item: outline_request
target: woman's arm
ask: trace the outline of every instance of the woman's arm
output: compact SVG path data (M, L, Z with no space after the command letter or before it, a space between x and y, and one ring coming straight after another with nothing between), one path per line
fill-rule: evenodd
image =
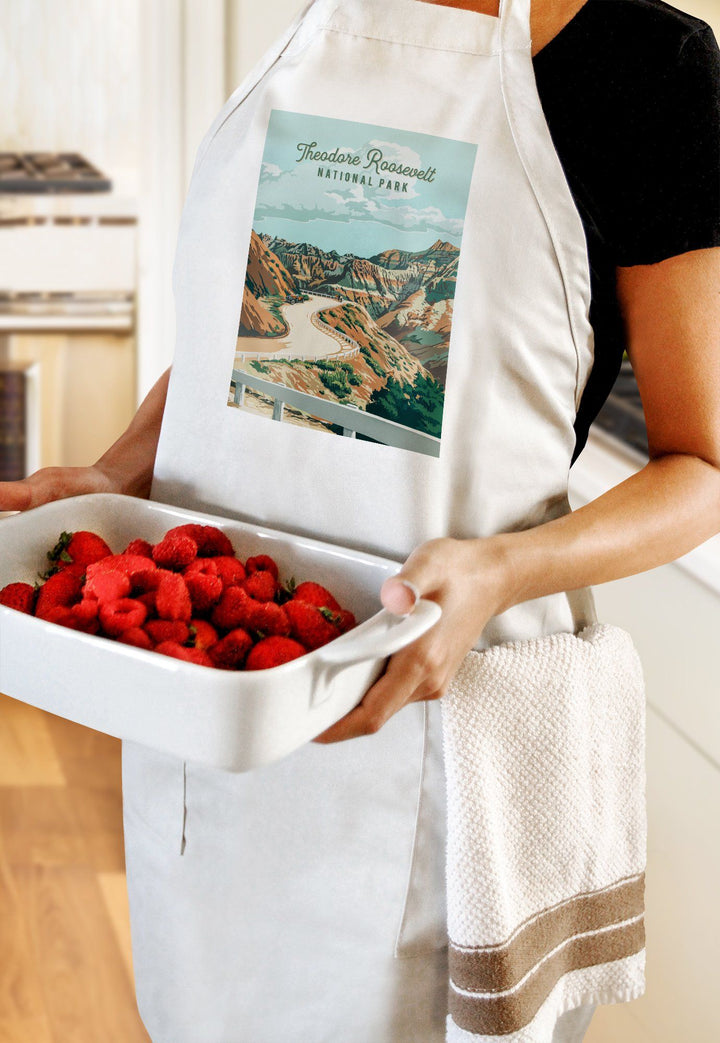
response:
M618 293L624 317L628 351L638 383L646 419L651 460L639 472L577 511L522 532L504 533L485 539L437 539L422 545L411 554L399 573L385 582L381 592L383 604L395 612L410 611L415 598L402 581L409 581L421 594L441 603L444 616L427 634L390 659L386 671L366 695L361 704L314 741L332 742L377 731L394 713L409 702L442 697L466 653L473 647L490 617L522 601L633 575L675 560L720 531L720 247L689 252L654 264L617 269Z
M0 482L0 511L22 511L53 500L81 494L100 492L113 492L145 498L149 497L153 469L166 398L170 368L158 380L145 398L127 429L94 465L82 467L51 467L41 469L26 479L15 482Z

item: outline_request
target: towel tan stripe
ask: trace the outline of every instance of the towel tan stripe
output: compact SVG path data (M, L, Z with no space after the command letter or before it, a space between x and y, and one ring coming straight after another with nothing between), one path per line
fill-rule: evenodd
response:
M645 872L636 877L623 880L598 892L576 895L557 906L545 910L535 916L506 943L487 947L456 947L450 940L449 961L450 978L458 988L481 992L508 990L524 977L544 956L569 937L627 920L644 911L644 890Z
M559 979L565 974L573 970L622 959L638 952L645 947L644 919L642 915L637 921L591 935L572 939L557 952L546 959L521 987L514 992L491 996L469 996L456 992L451 983L449 991L449 1011L456 1024L466 1031L482 1035L501 1035L518 1031L531 1021Z

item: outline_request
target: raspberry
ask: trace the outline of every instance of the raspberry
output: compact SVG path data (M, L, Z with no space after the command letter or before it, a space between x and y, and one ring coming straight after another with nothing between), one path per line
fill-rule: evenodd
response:
M153 545L143 539L134 539L127 547L123 553L125 555L131 554L136 556L138 555L152 560Z
M167 641L172 641L183 645L189 639L189 629L187 624L181 621L174 621L159 619L145 622L144 629L154 643L158 644Z
M188 648L174 641L166 641L156 646L155 652L199 665L206 666L213 666L213 662L207 653L198 649Z
M270 636L259 641L249 652L245 662L245 670L267 669L277 666L306 654L306 650L303 645L289 638L280 636Z
M270 571L259 570L250 574L247 579L242 582L242 586L246 593L260 601L273 601L278 587L277 581Z
M141 627L146 618L147 611L144 605L134 599L128 598L123 598L101 603L98 612L100 623L107 635L118 636L128 629Z
M270 556L261 554L248 558L245 564L246 572L250 575L263 571L269 572L277 582L279 576L279 572L277 564Z
M243 628L236 628L228 633L224 638L213 645L209 652L213 665L222 669L239 669L253 644L252 638Z
M77 604L71 607L56 606L50 609L47 616L47 621L76 630L92 634L97 634L100 628L97 619L93 618L89 619L85 618L76 611L81 607Z
M339 635L339 628L327 619L320 608L309 603L294 599L286 603L283 607L290 622L292 636L302 643L306 648L310 650L320 647Z
M300 600L313 605L319 608L326 607L331 609L336 612L340 610L340 605L330 592L325 588L319 584L307 580L296 587L293 594L294 599Z
M154 647L153 642L144 629L137 627L132 627L120 634L118 638L119 642L148 650L152 650Z
M180 571L189 565L197 556L198 549L197 544L191 537L183 534L166 535L161 542L155 545L152 552L153 559L159 567L176 571Z
M0 592L0 605L11 608L24 613L32 615L36 597L36 592L34 587L28 583L17 582L5 586Z
M163 572L156 594L156 608L158 616L162 619L189 622L192 615L192 608L190 596L186 583L181 575L170 572Z
M77 618L88 622L98 617L99 602L92 598L83 597L83 599L72 606L72 611Z
M118 571L124 573L134 580L135 576L146 571L152 566L148 559L140 555L128 554L112 555L92 564L87 567L87 575L89 579L101 573Z
M225 590L219 602L214 609L211 616L211 621L213 625L223 630L231 630L237 627L243 627L249 622L249 613L252 607L253 601L250 597L241 587L231 586Z
M217 632L207 621L199 619L192 619L190 625L190 634L188 640L192 639L193 647L206 651L218 642L218 636Z
M223 584L224 589L230 586L240 584L246 577L246 570L242 563L236 558L232 556L219 556L212 559Z
M234 549L228 537L216 527L191 523L175 527L167 532L165 538L172 535L181 535L188 536L196 542L198 549L198 556L202 557L229 556L234 556Z
M206 612L218 602L222 594L223 588L222 580L217 574L217 570L213 559L196 559L185 571L183 575L190 594L194 612Z
M94 598L99 602L113 601L130 596L131 586L130 577L123 572L115 571L95 574L88 578L83 589L84 596Z
M148 614L147 619L154 619L157 617L156 604L156 591L151 590L145 593L134 595L135 599L145 605Z
M134 573L132 579L132 584L133 596L150 592L156 592L158 588L163 575L172 573L168 570L159 569L154 563L148 560L147 568Z

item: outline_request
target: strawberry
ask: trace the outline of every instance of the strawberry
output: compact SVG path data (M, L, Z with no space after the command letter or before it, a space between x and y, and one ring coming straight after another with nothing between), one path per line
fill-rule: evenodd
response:
M192 614L192 606L189 592L183 577L176 573L164 572L159 583L156 596L156 610L160 619L190 621Z
M175 571L181 571L196 559L198 550L197 542L188 535L177 533L173 535L167 535L157 544L153 548L152 555L155 562L158 566Z
M267 669L277 666L306 654L307 649L301 644L289 638L281 636L270 636L261 640L250 650L245 661L245 670Z
M206 666L213 666L213 663L208 654L202 650L186 647L174 641L165 641L155 647L155 652L199 665Z
M115 637L129 629L141 627L145 621L147 612L146 607L135 599L127 598L123 598L112 601L108 601L100 604L98 614L101 625L106 634Z
M101 572L93 575L87 579L83 592L85 597L93 598L100 602L111 601L130 596L131 582L129 576L119 571L113 572Z
M209 654L214 666L223 669L240 669L247 654L254 644L251 637L243 628L236 628L231 631L222 639L213 645L209 650Z
M352 612L348 610L340 609L337 615L337 624L340 631L344 633L353 628L358 624L356 618Z
M153 545L143 539L134 539L123 552L124 555L138 555L152 559Z
M14 609L27 614L33 614L36 595L36 590L32 585L21 582L16 582L5 586L0 592L0 605Z
M248 616L248 624L251 629L259 632L265 636L289 636L291 631L290 623L283 607L272 602L256 602L250 605Z
M248 575L247 579L242 582L243 589L251 596L261 601L271 601L274 599L278 584L276 579L269 570L258 570Z
M237 585L245 579L247 574L244 566L238 559L232 556L217 556L212 559L217 571L217 575L221 578L224 589L233 585Z
M279 572L277 564L270 556L261 554L248 558L245 564L246 572L250 575L263 571L269 572L277 582L279 576Z
M196 542L198 549L198 556L202 557L229 556L234 556L234 549L228 537L217 527L191 523L175 527L167 532L165 539L169 536L180 535L188 536Z
M112 550L102 538L90 531L80 531L73 533L63 532L52 551L48 552L47 556L51 564L51 572L63 570L70 564L86 566L112 555Z
M192 619L189 628L189 636L188 640L192 641L192 646L199 649L206 651L218 642L218 633L207 621L199 619Z
M319 608L326 607L331 609L336 612L340 610L340 605L330 592L318 583L307 581L298 585L294 591L294 598L314 605Z
M157 644L167 641L171 641L182 644L188 641L189 635L189 629L186 623L178 620L174 621L161 619L147 621L144 626L144 630L153 642Z
M291 634L309 650L320 647L339 635L339 628L326 617L325 612L333 618L329 609L321 609L314 605L297 599L294 599L286 603L283 607L291 626Z
M69 608L80 599L82 591L82 575L78 575L75 567L70 567L50 576L40 588L37 599L35 615L40 618L47 619L49 610L58 607Z
M118 638L118 642L149 650L153 650L154 646L153 642L144 629L137 627L132 627L120 634Z

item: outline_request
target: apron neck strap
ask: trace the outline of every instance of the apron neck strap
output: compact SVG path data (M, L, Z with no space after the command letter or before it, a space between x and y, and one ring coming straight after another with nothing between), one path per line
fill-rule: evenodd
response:
M500 40L502 49L520 49L531 48L531 29L530 24L531 0L500 0L499 16L500 20Z

